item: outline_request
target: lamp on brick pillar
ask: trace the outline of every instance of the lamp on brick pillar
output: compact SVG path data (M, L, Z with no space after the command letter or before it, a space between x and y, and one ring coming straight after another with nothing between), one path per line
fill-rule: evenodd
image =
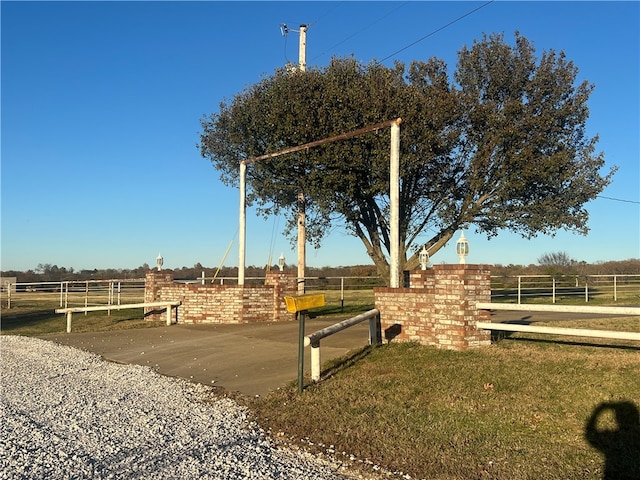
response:
M279 270L282 272L284 270L285 264L285 258L283 253L282 252L278 260L278 264Z
M425 245L423 245L422 249L419 253L419 261L421 268L421 270L426 270L428 266L429 262L429 255Z
M465 258L469 253L469 243L465 236L463 231L460 237L456 243L456 250L457 254L460 258L460 264L466 264Z
M158 271L160 271L162 270L163 262L163 258L160 253L156 259L156 266Z

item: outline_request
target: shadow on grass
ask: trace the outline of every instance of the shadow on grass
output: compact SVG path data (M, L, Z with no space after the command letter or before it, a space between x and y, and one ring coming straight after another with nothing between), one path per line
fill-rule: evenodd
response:
M603 480L624 479L640 479L640 414L636 405L629 401L619 401L617 402L603 402L594 409L585 427L585 438L593 447L601 451L605 457L605 462ZM613 417L613 422L609 421L607 426L614 422L616 428L607 428L601 424L606 416Z
M44 322L60 320L64 320L64 316L56 314L53 310L46 310L42 311L32 312L22 314L2 315L1 328L3 333L11 333L17 330L30 329L40 325Z
M367 345L340 358L330 361L328 366L321 371L321 380L331 377L354 366L369 355L370 355L373 349L381 347L379 345Z
M569 346L592 347L623 350L640 351L640 346L636 345L625 345L606 342L604 338L600 343L581 341L571 341L571 340L539 338L515 337L511 336L520 332L502 332L496 331L492 333L492 342L505 341L510 340L516 342L526 342L544 345L564 345ZM511 335L499 335L500 333L509 334Z

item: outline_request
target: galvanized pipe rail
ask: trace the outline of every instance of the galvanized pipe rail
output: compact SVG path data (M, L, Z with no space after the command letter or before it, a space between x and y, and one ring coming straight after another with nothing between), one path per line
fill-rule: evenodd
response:
M161 302L152 302L131 304L115 305L80 307L59 308L55 310L55 313L62 313L66 314L67 322L67 333L71 333L72 323L72 317L73 313L96 311L104 311L128 309L151 307L166 307L167 313L166 322L167 326L171 325L171 313L173 307L177 308L182 303L179 301L167 302L166 300Z
M537 326L484 322L477 322L476 326L481 329L545 334L599 338L640 341L640 332L628 332L574 328ZM507 304L478 302L476 305L477 309L488 310L533 311L568 313L592 313L610 315L628 315L633 316L640 315L640 307L623 307L589 306L549 305L523 304Z
M369 319L369 345L381 342L378 326L380 312L376 308L371 310L351 318L327 327L305 337L304 342L305 346L311 346L311 362L312 380L316 382L320 380L320 340Z

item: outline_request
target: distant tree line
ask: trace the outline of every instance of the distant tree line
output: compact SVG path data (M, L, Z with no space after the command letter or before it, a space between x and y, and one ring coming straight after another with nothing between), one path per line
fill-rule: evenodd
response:
M40 264L34 269L30 269L26 271L8 270L0 272L3 277L17 277L18 281L22 283L56 281L72 281L122 279L142 279L152 268L146 263L136 268L130 269L85 269L79 270L48 264ZM180 268L162 270L172 273L175 279L182 280L189 280L201 278L203 271L206 278L210 280L213 276L220 277L238 277L238 267L223 267L219 269L215 267L205 267L199 262L190 267L184 266ZM358 266L320 267L322 268L307 267L306 271L308 277L327 277L356 276L360 277L377 276L376 268L372 265L358 265ZM264 277L268 266L248 266L245 270L245 277ZM270 270L277 270L279 266L273 265ZM285 269L290 270L295 266L288 265Z
M592 263L588 263L584 261L576 261L564 252L546 253L540 257L537 264L531 264L527 266L517 265L493 265L491 275L587 275L640 274L640 258L635 258L619 261L607 261Z
M545 253L538 259L538 263L525 266L512 264L507 265L497 264L492 266L492 275L587 275L640 274L640 258L617 261L607 261L592 263L574 260L564 252ZM48 264L39 264L36 268L25 271L6 270L0 272L3 277L16 277L20 283L54 281L128 279L142 279L151 268L147 263L136 268L130 269L87 269L79 270ZM307 267L306 272L307 277L377 277L378 273L375 265L354 265L356 266L318 267ZM184 266L176 269L162 269L173 274L175 279L184 280L201 278L203 271L207 279L211 279L214 275L218 277L238 277L237 267L206 267L197 262L191 267ZM245 277L263 277L268 267L248 266L245 271ZM291 271L295 266L287 265L286 270ZM273 265L271 270L277 270L279 266Z

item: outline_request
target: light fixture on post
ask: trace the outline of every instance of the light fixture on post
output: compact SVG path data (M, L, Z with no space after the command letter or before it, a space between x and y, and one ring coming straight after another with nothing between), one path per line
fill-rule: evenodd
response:
M156 259L156 266L158 271L160 271L162 270L163 262L163 258L160 253Z
M469 243L465 236L463 231L460 236L456 243L456 252L460 259L460 264L466 264L465 258L469 253Z
M282 272L284 270L285 264L285 258L283 254L282 252L278 260L278 264L279 270Z
M419 261L421 268L421 270L426 270L429 263L429 255L425 245L424 247L424 244L419 254Z

